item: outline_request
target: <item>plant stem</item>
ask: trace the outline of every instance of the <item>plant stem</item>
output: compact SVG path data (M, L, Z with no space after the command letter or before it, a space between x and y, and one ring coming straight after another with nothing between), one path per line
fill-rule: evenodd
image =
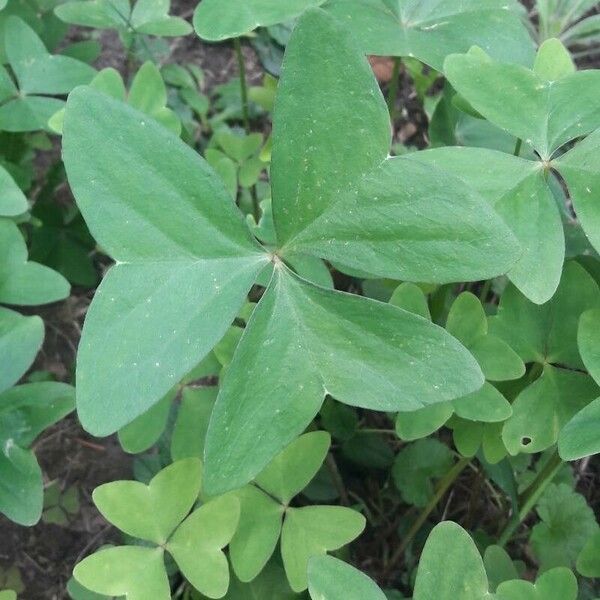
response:
M401 57L395 57L392 75L388 92L387 105L392 123L394 122L396 110L395 111L399 87L399 77L401 62Z
M399 563L403 556L405 551L428 517L457 478L470 462L470 458L463 457L456 463L453 466L439 482L434 495L426 506L422 510L402 540L401 544L397 547L384 569L384 574L389 573L394 566Z
M492 282L492 280L487 280L483 285L480 292L479 298L482 304L485 303L486 300L491 288Z
M522 495L522 503L518 515L514 515L513 519L508 523L497 542L499 546L503 547L510 541L516 530L525 519L533 508L544 491L554 478L561 467L563 463L557 451L555 451L544 467L539 473L535 479Z
M334 457L331 453L328 452L325 463L331 477L333 483L340 497L341 503L346 506L350 505L348 494Z
M234 40L234 45L235 53L237 58L239 75L242 104L242 114L246 133L250 133L248 98L248 94L246 78L246 71L240 40L237 36Z
M514 156L520 156L520 154L522 146L522 139L520 138L518 138L515 147L514 152Z

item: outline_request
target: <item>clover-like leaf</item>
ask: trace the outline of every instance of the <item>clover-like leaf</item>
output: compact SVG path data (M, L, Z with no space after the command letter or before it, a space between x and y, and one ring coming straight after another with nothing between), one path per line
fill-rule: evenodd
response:
M451 450L444 444L433 438L426 438L404 447L397 455L392 468L392 476L395 484L401 493L405 502L420 507L425 506L432 498L434 489L433 484L433 479L441 477L450 469L454 462Z
M0 218L0 253L3 257L0 267L0 302L21 305L33 305L50 303L64 298L68 296L70 289L68 282L60 274L45 266L28 260L26 243L15 223L7 219Z
M308 572L309 592L312 600L385 600L386 596L374 582L360 571L338 559L327 555L311 557L308 564Z
M393 2L386 0L329 0L323 8L340 19L355 35L365 53L386 56L414 57L441 72L445 56L454 52L466 52L472 45L480 45L497 59L529 65L533 57L533 47L531 39L518 14L519 8L515 2L498 0L446 0L441 4L435 0L400 0Z
M16 216L25 212L28 208L27 200L23 193L14 181L10 174L4 168L0 166L0 217Z
M308 587L307 572L308 562L311 557L337 549L353 540L361 533L365 526L365 518L359 513L346 507L334 506L309 506L300 508L289 508L286 516L281 535L281 549L284 566L290 585L294 591L299 592L304 590Z
M0 356L10 356L10 360L4 360L0 365L0 392L4 391L17 382L33 362L42 344L44 336L44 323L38 316L25 316L0 306Z
M167 600L171 598L169 582L165 568L162 548L148 548L137 546L122 546L103 549L89 556L75 566L74 571L74 577L82 585L91 591L109 596L125 596L127 600Z
M102 485L94 490L93 497L94 502L100 511L107 520L129 535L161 545L165 543L190 510L196 501L200 490L200 461L196 458L188 458L176 462L161 471L153 478L148 486L136 481L116 481Z
M405 280L441 282L486 278L508 270L519 258L518 244L499 218L480 198L448 173L436 172L412 158L389 158L390 127L387 109L369 64L356 49L354 39L320 9L310 9L300 20L288 44L273 117L272 202L275 227L282 255L297 252L311 254L375 275ZM448 254L456 255L457 261L446 261ZM379 210L372 210L375 202Z
M550 484L539 501L536 508L541 521L533 527L530 540L535 555L540 563L540 568L544 570L560 566L569 567L573 565L588 539L599 530L593 511L588 505L584 497L573 491L568 484Z
M3 83L1 95L5 101L0 108L0 130L19 132L46 129L49 118L64 105L63 101L51 96L65 94L77 85L89 83L96 71L87 64L66 56L50 54L37 34L22 20L15 16L9 16L4 27L4 40L8 61L15 75L18 85L17 89L1 66L0 79Z
M544 573L538 578L534 584L527 581L519 580L508 581L500 584L496 593L497 600L577 600L578 587L576 578L571 570L563 567L557 567Z
M445 521L434 527L427 540L419 563L413 596L414 600L481 600L489 598L487 577L482 559L475 544L466 531L453 522Z
M484 554L484 563L489 583L490 592L495 592L498 587L502 582L520 578L514 563L504 548L497 545L491 545L486 548Z
M78 357L77 381L79 414L84 426L95 434L105 435L117 430L153 405L216 344L236 315L252 283L268 256L253 242L243 220L223 186L203 160L159 124L123 104L88 88L81 88L70 95L65 117L63 149L69 180L87 224L98 241L118 262L103 280L86 319ZM118 139L112 135L115 128L120 131ZM181 292L173 296L174 287Z
M348 404L379 410L411 410L464 395L480 387L483 381L479 368L470 354L442 329L421 318L396 308L361 297L326 290L309 284L279 265L271 283L251 317L222 385L208 430L205 452L205 491L214 494L238 487L255 477L272 457L301 433L318 411L326 392ZM245 374L261 367L268 364L270 378L248 378ZM340 359L357 367L341 371L338 367Z
M314 477L321 466L329 449L331 440L329 434L323 431L308 432L293 442L274 458L261 473L257 476L255 480L259 487L280 500L282 504L288 504L290 500L304 489Z
M173 557L184 576L197 590L210 598L220 598L224 596L229 584L229 571L227 559L222 550L232 539L238 523L240 512L240 504L234 496L228 495L210 501L194 511L174 532L165 547Z
M588 539L578 556L576 562L577 571L585 577L594 578L600 577L600 529Z

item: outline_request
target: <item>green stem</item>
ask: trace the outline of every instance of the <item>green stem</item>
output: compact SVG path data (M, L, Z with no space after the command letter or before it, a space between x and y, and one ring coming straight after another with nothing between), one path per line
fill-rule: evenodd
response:
M552 481L561 467L563 463L557 451L555 452L531 484L522 495L521 507L518 514L511 519L500 536L497 544L503 548L510 540L519 526L525 519L536 504L538 500L547 487Z
M522 146L522 139L520 138L518 138L515 147L514 152L514 156L520 156L520 154Z
M490 291L492 283L492 280L487 280L483 285L480 292L479 298L481 302L481 303L485 303Z
M334 457L332 453L328 453L326 459L325 463L333 483L340 497L341 503L346 506L350 506L350 503L347 491Z
M396 549L384 569L384 574L389 573L401 560L407 548L428 517L460 474L467 466L470 462L470 458L463 457L456 463L453 466L439 482L434 495L426 506L422 510L403 539L401 543Z
M401 62L401 58L395 56L392 76L388 93L387 104L391 120L394 121L396 112L396 105L399 88L399 78Z
M242 114L246 133L250 133L249 111L248 102L248 92L246 78L246 70L240 40L239 38L234 38L234 48L237 59L240 83L240 87L242 103Z

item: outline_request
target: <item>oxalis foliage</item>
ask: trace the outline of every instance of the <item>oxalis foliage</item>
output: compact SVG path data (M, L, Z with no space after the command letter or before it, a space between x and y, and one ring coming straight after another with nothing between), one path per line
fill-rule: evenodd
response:
M593 1L536 2L533 25L521 4L512 1L264 0L202 0L193 13L194 32L206 42L232 41L241 76L206 95L199 66L171 62L166 38L188 35L193 27L163 0L8 1L0 4L0 305L0 512L18 524L67 523L78 512L78 491L45 481L32 449L39 434L74 410L83 428L97 438L116 434L124 451L135 455L134 480L106 482L93 491L93 502L105 520L122 533L122 543L87 548L64 592L74 599L115 598L379 600L412 594L413 600L592 600L600 594L600 528L580 484L598 476L592 456L600 451L600 169L595 162L600 133L599 70L578 70L574 58L592 56L598 33ZM85 317L73 386L31 368L44 340L44 323L32 307L68 298L71 284L94 289L101 264L103 275ZM419 150L396 143L398 77L402 68L409 72L428 123L427 149ZM128 58L125 72L90 67L100 49L93 39L69 45L64 40L68 25L116 31ZM260 85L247 86L240 38L250 39L270 73ZM386 100L365 55L392 57L393 70ZM55 139L63 156L40 178L33 158ZM0 570L0 600L14 599L21 580ZM61 199L67 183L77 204Z

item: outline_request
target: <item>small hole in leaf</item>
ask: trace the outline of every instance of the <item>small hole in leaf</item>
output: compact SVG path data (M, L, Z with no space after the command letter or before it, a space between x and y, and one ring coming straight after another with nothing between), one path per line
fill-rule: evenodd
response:
M530 443L531 445L532 440L530 437L526 436L522 438L521 441L522 446L528 446Z

